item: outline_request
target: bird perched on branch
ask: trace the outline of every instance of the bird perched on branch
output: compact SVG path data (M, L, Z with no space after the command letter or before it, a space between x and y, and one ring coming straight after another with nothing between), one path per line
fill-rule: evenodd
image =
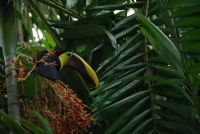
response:
M40 75L51 80L58 80L59 78L59 72L65 65L73 68L77 71L84 77L89 80L93 82L97 88L99 85L99 81L97 76L93 69L79 56L77 54L68 51L63 53L61 52L54 51L50 51L44 50L45 51L38 52L36 56L37 60L36 66L35 73Z

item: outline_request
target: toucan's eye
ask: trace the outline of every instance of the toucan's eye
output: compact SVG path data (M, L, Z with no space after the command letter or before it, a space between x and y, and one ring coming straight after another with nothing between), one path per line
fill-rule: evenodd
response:
M70 57L71 55L71 53L68 53L67 56Z

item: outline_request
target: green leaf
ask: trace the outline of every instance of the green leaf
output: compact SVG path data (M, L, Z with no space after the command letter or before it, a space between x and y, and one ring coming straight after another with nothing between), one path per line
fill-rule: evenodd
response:
M172 68L167 66L152 65L149 66L154 70L155 74L158 74L162 76L167 77L179 78L180 74L178 74L178 72Z
M87 1L85 0L78 0L77 4L76 5L76 9L77 9L79 13L84 11L85 7L86 7Z
M114 70L119 71L125 71L126 70L127 71L133 69L138 69L146 66L145 65L144 63L139 63L137 64L132 64L125 66L122 65L122 66L115 67L117 68Z
M102 106L98 106L97 109L93 109L94 111L98 111L103 108L112 104L113 103L118 101L126 97L132 90L132 89L137 87L141 82L140 80L137 80L133 81L129 83L127 83L127 85L121 87L120 90L118 90L113 93L114 92L108 93L103 98L102 96L102 100L99 102L101 105ZM108 99L105 99L106 98Z
M111 31L114 30L116 30L122 27L128 23L130 22L134 22L132 21L136 19L136 16L135 15L131 15L131 16L126 17L115 24L115 27L112 28Z
M115 81L111 82L109 84L105 84L101 86L98 90L95 90L90 93L90 95L94 96L99 95L107 91L109 91L109 90L118 86L123 83L121 82L123 81Z
M136 24L135 26L134 24L133 26L126 29L121 32L120 32L116 35L115 36L116 39L120 38L124 36L125 36L133 31L137 31L136 27L137 28Z
M143 57L143 54L138 54L136 55L131 57L127 57L127 60L124 60L125 56L121 55L121 57L117 58L119 59L114 62L116 63L114 63L103 72L101 72L103 73L99 75L101 78L101 80L105 78L110 75L110 77L113 73L114 75L114 73L118 67L122 67L123 65L123 67L129 65L127 64L133 63L138 60L142 58L140 57ZM127 53L127 55L129 54L131 53Z
M89 23L91 24L86 24L72 25L72 27L68 28L65 29L65 31L67 31L62 34L67 38L72 39L76 39L83 38L92 37L103 34L104 32L101 26L94 24Z
M115 132L124 126L126 126L126 125L131 119L132 115L136 115L137 114L147 105L148 105L149 97L148 95L147 97L145 97L140 100L129 109L122 114L122 116L121 116L112 124L109 127L106 131L105 134L111 134Z
M45 37L47 42L48 42L48 44L46 43L44 44L47 49L52 49L56 47L56 44L54 40L48 31L44 30L42 30L42 34L43 33Z
M182 134L189 134L187 133L195 134L194 130L186 125L174 123L175 122L165 121L159 120L155 123L159 126L163 126L162 127L170 129L174 132L178 132Z
M92 37L99 35L103 35L103 34L107 35L107 36L109 39L113 47L113 48L117 49L117 43L116 38L112 35L113 34L101 26L99 25L88 22L86 25L85 22L80 24L75 25L71 25L71 27L64 29L67 31L63 33L63 35L64 37L70 39L78 39Z
M192 30L188 32L181 37L180 41L185 42L189 42L190 41L191 42L196 41L200 41L200 37L199 32L200 34L200 29L194 29L196 30Z
M159 82L166 85L166 86L170 86L177 89L181 93L191 102L192 102L192 100L189 94L186 89L182 87L182 83L183 85L182 81L181 81L178 79L168 79L156 76L141 76L134 79L141 79Z
M131 45L133 44L131 43L135 43L133 42L137 39L138 35L137 33L136 35L127 40L125 43L120 46L118 51L116 52L118 53L113 54L101 63L96 71L97 73L101 71L103 68L104 70L104 67L111 65L109 64L113 65L111 63L115 61L119 55L123 52Z
M117 44L118 46L116 39L117 38L110 33L110 32L105 29L104 30L111 42L113 48L117 49L118 48Z
M120 4L116 5L110 5L96 6L89 8L87 9L90 10L123 10L129 8L133 8L140 7L146 3L143 2L135 2L137 3L126 4L118 5Z
M40 76L36 76L30 75L25 81L19 82L19 86L23 91L25 95L29 98L30 96L30 98L35 96L35 95L37 91L39 95L40 94L42 90L42 78Z
M114 69L120 66L120 67L125 66L129 63L132 62L132 64L134 60L137 60L143 56L143 54L142 53L136 54L133 53L135 52L140 48L142 47L142 42L137 42L139 43L132 45L134 46L120 54L117 58L117 56L114 56L112 62L111 61L110 59L110 63L111 63L113 63L109 65L111 66L107 66L107 68L102 71L100 75L101 77L103 74L103 77L105 77L104 75Z
M153 118L151 118L147 120L140 124L132 133L132 134L143 133L146 131L147 131L147 128L149 127L146 127L150 125L150 122L152 125L153 121Z
M5 125L7 127L12 131L16 133L14 134L28 134L28 132L17 123L10 117L1 110L0 113L0 120L1 124Z
M156 130L154 129L152 130L151 130L146 134L154 134Z
M133 132L136 127L137 129L137 125L138 126L147 119L150 113L150 110L148 109L144 111L132 117L132 118L121 130L116 133L117 134L128 134Z
M114 112L116 110L120 108L121 109L127 105L129 105L137 101L142 97L146 96L149 92L150 91L142 91L140 92L139 92L130 96L127 97L107 107L106 107L103 109L94 114L94 116L99 117L106 117L110 114Z
M169 98L173 98L177 100L184 101L186 101L187 100L185 96L179 93L181 92L175 88L171 88L166 86L168 85L163 85L166 87L156 86L153 92L156 94L160 95L161 96Z
M188 120L181 117L183 116L180 116L171 112L170 112L166 110L158 110L160 111L156 111L156 115L157 114L163 119L161 120L166 120L171 121L175 123L182 124L190 126L191 125L192 127L192 123L191 120Z
M49 124L44 117L41 116L38 112L34 111L33 114L36 119L41 126L44 130L46 134L54 134L53 131L53 130L50 126Z
M200 53L200 47L199 42L186 42L188 43L183 44L185 43L182 44L183 50L185 52L196 53Z
M200 5L200 1L196 0L171 0L173 1L169 1L167 7L170 8L171 8L186 7L191 8L191 6L198 5Z
M157 100L155 103L161 107L165 108L171 111L172 112L177 114L183 117L184 118L188 118L186 117L190 118L190 116L194 114L196 112L194 108L194 107L187 105L189 104L185 105L187 104L182 104L178 102L172 101L167 101Z
M172 15L174 16L172 17L183 17L190 16L194 14L199 14L200 12L200 5L197 4L196 6L196 4L191 6L190 7L189 9L186 5L186 7L180 7L175 10Z
M175 23L176 27L183 28L187 28L191 27L196 28L200 27L200 22L199 24L200 20L200 16L191 16L189 17L185 17L180 19Z
M43 130L36 125L22 118L21 119L21 124L26 128L30 130L31 130L31 132L38 134L44 134L44 130Z
M153 47L157 52L167 63L176 67L178 71L183 68L182 61L180 53L176 47L173 43L160 29L147 19L141 14L138 11L136 14L138 19L141 23L143 27L141 30L148 39Z

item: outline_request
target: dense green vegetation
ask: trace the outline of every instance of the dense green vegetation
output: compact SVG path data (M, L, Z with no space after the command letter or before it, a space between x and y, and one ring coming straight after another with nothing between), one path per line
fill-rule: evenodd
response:
M61 71L61 79L65 84L69 85L83 102L88 105L88 111L92 113L92 117L96 120L96 124L92 124L87 127L87 132L97 134L189 134L196 134L200 133L200 100L199 95L200 79L199 75L200 51L200 0L17 0L10 2L6 0L1 0L0 9L0 47L0 63L2 67L0 69L0 99L1 109L5 111L0 113L0 131L8 134L9 128L16 133L29 133L29 131L37 133L53 133L52 126L37 112L32 112L36 122L32 123L24 119L19 120L19 112L16 108L20 109L22 107L18 103L18 95L16 88L17 79L13 75L9 75L9 69L13 70L13 66L6 66L8 61L16 55L23 54L30 58L34 57L35 53L42 50L58 50L71 51L76 53L85 59L96 71L100 81L100 87L96 89L76 72L67 67ZM37 91L43 91L43 81L40 76L35 78L31 74L24 82L18 82L19 95L23 91L23 96L31 100ZM49 88L49 92L45 90L45 97L47 98L51 97L52 87L45 86L45 89ZM11 9L7 10L15 17L5 15L5 9ZM28 45L28 49L22 45L25 41ZM78 133L86 133L84 130L80 129ZM22 126L13 121L21 122ZM24 63L28 67L32 66L26 63ZM10 81L14 82L14 86L9 82ZM23 112L21 112L21 117L24 117ZM8 116L3 112L8 112ZM17 34L17 40L16 38L15 30ZM13 22L14 18L17 23ZM11 28L15 29L10 32Z

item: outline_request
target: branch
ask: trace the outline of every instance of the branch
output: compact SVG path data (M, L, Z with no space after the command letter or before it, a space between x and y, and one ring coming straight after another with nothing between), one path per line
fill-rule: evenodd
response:
M42 22L46 28L50 33L60 49L63 50L64 48L62 45L61 41L58 35L50 26L42 14L37 7L33 2L32 0L23 0L25 4L27 4L40 18Z
M51 1L41 0L37 0L40 2L44 4L46 4L63 12L64 13L65 13L75 18L80 19L84 19L85 17L86 16L82 16L75 12L75 11L68 9L67 9L63 7L61 7L63 6L57 3L55 5L55 3Z

